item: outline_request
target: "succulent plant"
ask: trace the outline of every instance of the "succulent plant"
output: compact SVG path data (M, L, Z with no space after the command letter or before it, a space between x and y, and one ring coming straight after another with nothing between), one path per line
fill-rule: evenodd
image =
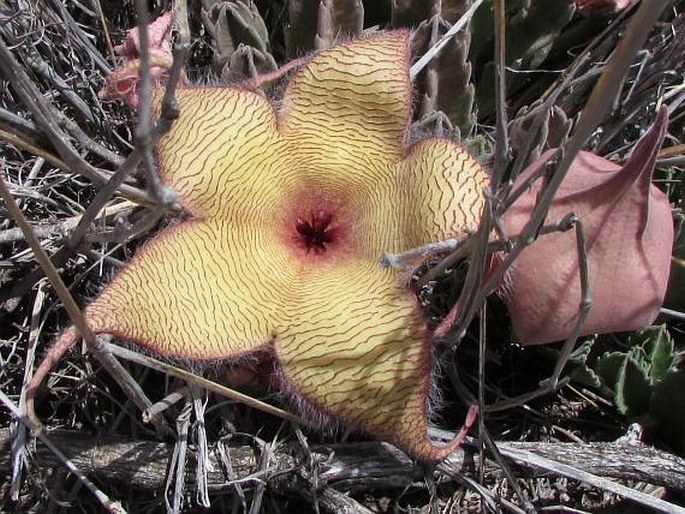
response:
M473 107L475 89L471 81L471 65L468 61L470 35L467 30L452 38L449 42L431 62L416 80L420 94L418 114L421 119L438 111L443 112L454 127L458 128L461 134L468 135L475 122ZM437 14L429 19L420 23L413 37L412 50L415 55L421 55L436 44L452 25Z
M360 34L364 23L364 7L361 0L291 0L288 4L289 23L286 29L286 51L289 58L301 57L312 50L328 48L334 43Z
M328 48L344 39L358 36L362 32L364 21L364 8L361 0L321 0L318 10L317 30L315 38L315 49L320 50Z
M437 16L452 24L459 19L464 12L472 5L473 0L430 0L426 1L416 0L392 0L392 5L391 25L394 27L415 27L425 21Z
M268 30L253 0L202 0L202 18L205 26L213 39L214 45L214 61L216 74L225 80L251 78L259 74L276 70L277 65L271 53Z
M547 1L523 0L508 0L506 6L507 13L506 34L506 65L515 70L534 70L544 61L562 30L571 20L576 10L573 0L551 0ZM478 64L479 72L476 78L478 86L476 95L479 117L489 117L494 111L494 63L492 59L494 41L492 0L483 3L473 18L471 26L472 39L470 59ZM517 87L515 76L509 74L510 84L510 91L515 91Z
M290 78L283 99L284 108L277 111L264 95L240 87L184 88L176 93L182 114L156 147L161 177L178 194L179 202L194 219L173 227L151 241L84 312L89 326L95 333L116 333L164 355L200 359L244 359L267 353L273 364L276 385L312 424L329 416L346 425L379 435L424 460L437 460L452 452L463 440L463 432L447 445L435 444L428 435L429 392L431 388L432 353L430 335L418 312L415 296L395 268L379 266L378 257L383 251L398 252L449 237L462 237L478 223L488 178L484 168L458 145L445 139L431 138L408 145L405 135L410 118L409 33L395 30L320 52ZM38 385L60 353L75 343L79 335L73 327L63 333L35 375L29 394L29 412ZM472 424L476 410L470 409L465 426ZM262 262L270 263L266 274Z
M659 325L637 332L629 338L627 351L605 353L598 358L594 370L599 380L599 384L613 400L618 410L630 419L639 421L655 432L682 455L685 455L685 405L682 392L685 385L685 370L678 370L676 366L677 356L672 338L664 325Z
M529 153L529 161L535 161L545 150L561 147L566 141L570 132L572 124L562 109L555 105L552 109L544 113L542 124ZM531 127L535 119L545 107L540 100L530 106L520 109L516 116L509 126L510 145L514 153L520 153L529 142L531 135Z
M463 428L447 446L426 437L429 417L448 381L433 380L434 353L457 371L475 369L451 356L450 315L458 310L460 291L479 290L491 268L469 288L462 272L477 269L474 246L503 255L521 240L512 211L529 220L549 178L540 162L529 184L514 180L511 190L502 165L504 187L484 199L489 177L483 164L502 141L488 125L493 119L493 0L485 0L476 17L412 80L406 75L412 61L435 44L475 0L206 0L176 3L179 12L162 14L174 1L92 3L105 12L101 22L78 3L4 0L0 4L0 88L0 156L8 168L3 174L35 226L47 217L66 228L77 213L84 230L51 259L74 276L73 250L81 239L92 245L80 264L98 253L124 262L108 286L92 271L78 295L103 289L82 313L97 333L114 333L161 355L221 362L232 367L231 385L273 393L313 425L310 439L334 440L318 429L332 419L349 429L359 428L426 461L441 458L460 442L478 409L470 407ZM628 155L660 104L674 116L669 127L662 109L659 134L683 140L682 83L685 17L669 14L667 29L657 25L607 120L589 137L594 152L580 152L551 204L544 229L574 209L588 228L588 258L595 303L583 333L625 330L652 323L659 311L670 253L671 203L684 198L679 168L665 168L660 139ZM565 144L595 80L637 10L618 0L506 0L508 88L509 146L515 155L531 145L530 160ZM591 338L575 352L573 377L609 396L622 416L643 423L653 437L685 455L685 375L682 352L663 326L623 337ZM487 353L509 352L512 332L524 343L547 343L568 335L568 322L578 314L577 244L571 233L540 231L505 275L506 302L487 297ZM180 114L167 134L133 138L135 114L124 105L100 100L123 99L134 111L139 105L140 50L133 4L153 5L148 32L152 82L158 88L179 68L174 41L192 42L186 63L193 78L217 75L211 86L191 87L183 75L176 92ZM24 239L15 239L4 261L12 281L0 295L20 297L2 316L6 332L22 344L29 337L27 292L36 285L40 270L28 271ZM89 218L110 176L122 177L144 152L147 179L132 174L118 191L134 201L118 223L106 219L118 198L102 207L102 227ZM174 220L140 248L132 238L109 254L96 245L120 235L119 225L136 226L164 211ZM209 435L250 431L251 414L242 420L223 407L207 411ZM78 338L74 328L67 328L33 377L27 409L47 371ZM100 410L94 423L85 401L70 408L70 417L90 428L116 416L118 407ZM155 199L155 162L164 186L178 195L172 210L145 210ZM460 257L417 291L421 279L435 270L454 237L460 239ZM560 71L588 47L592 53L568 88ZM505 394L502 376L459 377ZM680 246L671 283L674 303L685 273ZM60 411L49 418L47 395L41 395L37 413L54 424L65 419ZM41 75L29 62L36 56L53 66L54 76ZM442 425L459 428L463 417L444 408ZM43 340L64 321L50 308ZM59 402L74 388L51 386L61 379L58 372L48 384ZM15 11L22 4L39 4L47 18ZM495 219L474 235L485 203ZM589 43L607 24L614 30L594 46ZM3 220L2 237L13 238L12 220ZM204 456L197 428L198 481ZM12 55L29 73L18 81ZM84 373L83 386L109 379ZM537 358L555 347L523 349ZM478 329L464 322L467 343ZM592 352L606 343L612 350L597 357ZM536 117L544 118L537 134L530 133ZM544 310L559 299L561 314ZM672 12L683 13L685 1L676 0ZM97 200L82 214L88 196ZM605 294L618 281L624 288ZM199 428L205 413L195 410ZM656 158L661 164L650 183Z

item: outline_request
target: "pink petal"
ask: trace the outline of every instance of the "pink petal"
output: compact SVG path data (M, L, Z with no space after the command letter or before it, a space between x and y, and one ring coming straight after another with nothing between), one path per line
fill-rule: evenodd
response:
M162 58L164 57L171 58L171 30L175 16L174 11L168 11L147 26L150 54L155 54ZM136 27L127 31L127 36L124 42L114 48L115 52L125 58L125 62L140 57L140 50L139 29Z
M555 198L545 223L553 223L573 211L577 212L584 226L587 244L591 291L593 304L581 334L634 330L652 324L663 301L668 280L673 239L673 226L669 201L665 194L651 184L654 163L664 137L668 121L666 109L661 109L654 125L636 146L632 155L623 168L590 152L581 152L574 161ZM503 293L509 309L515 333L523 344L542 344L564 339L570 334L577 319L581 297L578 258L574 230L540 237L535 243L523 251L508 274ZM529 218L541 187L539 180L504 215L504 227L509 235L518 234ZM523 172L516 182L520 185L543 164L550 154L546 153Z
M137 108L140 100L139 89L139 71L140 67L139 50L139 32L137 27L128 31L126 40L122 44L115 47L116 53L124 57L123 62L108 76L104 89L99 92L99 97L106 100L122 100L133 109ZM174 11L169 11L148 25L150 70L154 86L160 86L166 82L173 60L171 49L171 30L175 15ZM182 74L180 84L187 84L186 74Z

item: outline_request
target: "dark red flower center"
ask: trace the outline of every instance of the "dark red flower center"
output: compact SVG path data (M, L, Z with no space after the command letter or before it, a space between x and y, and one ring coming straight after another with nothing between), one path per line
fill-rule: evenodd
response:
M298 245L308 252L313 252L317 254L322 254L327 250L327 246L336 241L336 228L331 226L333 219L333 214L324 210L318 210L316 211L310 211L308 215L296 218L295 227L297 232L297 236Z

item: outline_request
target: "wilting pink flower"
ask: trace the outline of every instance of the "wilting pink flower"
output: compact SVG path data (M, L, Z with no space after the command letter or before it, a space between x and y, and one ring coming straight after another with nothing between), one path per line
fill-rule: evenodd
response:
M620 11L626 8L631 4L631 0L576 0L576 5L579 10L584 11L609 10L616 12Z
M171 30L175 15L173 11L170 11L160 16L153 22L149 24L147 29L150 55L165 58L171 58L171 45L170 40L171 34ZM138 26L127 31L127 36L124 42L114 48L115 52L129 61L140 57L140 40Z
M632 330L650 325L657 315L666 291L674 233L669 202L665 194L650 183L655 161L665 134L668 119L666 109L661 109L654 125L636 146L632 155L624 167L589 152L581 152L574 161L555 198L545 223L549 225L575 210L583 224L587 243L592 306L581 335ZM578 254L574 230L542 236L521 254L508 273L503 291L516 335L523 344L543 344L567 338L576 323L581 297ZM507 235L518 234L529 219L542 186L540 179L505 212L503 220ZM549 156L548 152L527 168L517 179L515 187L537 172Z
M139 103L139 90L140 48L139 31L137 27L128 31L125 41L114 48L115 52L123 58L123 62L108 77L104 88L99 94L100 98L107 100L120 99L127 103L131 108L137 108ZM148 25L150 72L155 86L164 83L168 76L173 60L171 49L171 30L175 15L173 11L169 11Z

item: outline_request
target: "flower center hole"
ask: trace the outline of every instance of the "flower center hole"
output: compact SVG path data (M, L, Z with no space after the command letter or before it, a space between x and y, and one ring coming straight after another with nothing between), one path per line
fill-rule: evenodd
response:
M301 246L309 252L313 252L317 254L325 253L327 245L335 241L335 229L330 226L333 218L332 214L323 210L311 211L308 216L297 218L295 226Z

